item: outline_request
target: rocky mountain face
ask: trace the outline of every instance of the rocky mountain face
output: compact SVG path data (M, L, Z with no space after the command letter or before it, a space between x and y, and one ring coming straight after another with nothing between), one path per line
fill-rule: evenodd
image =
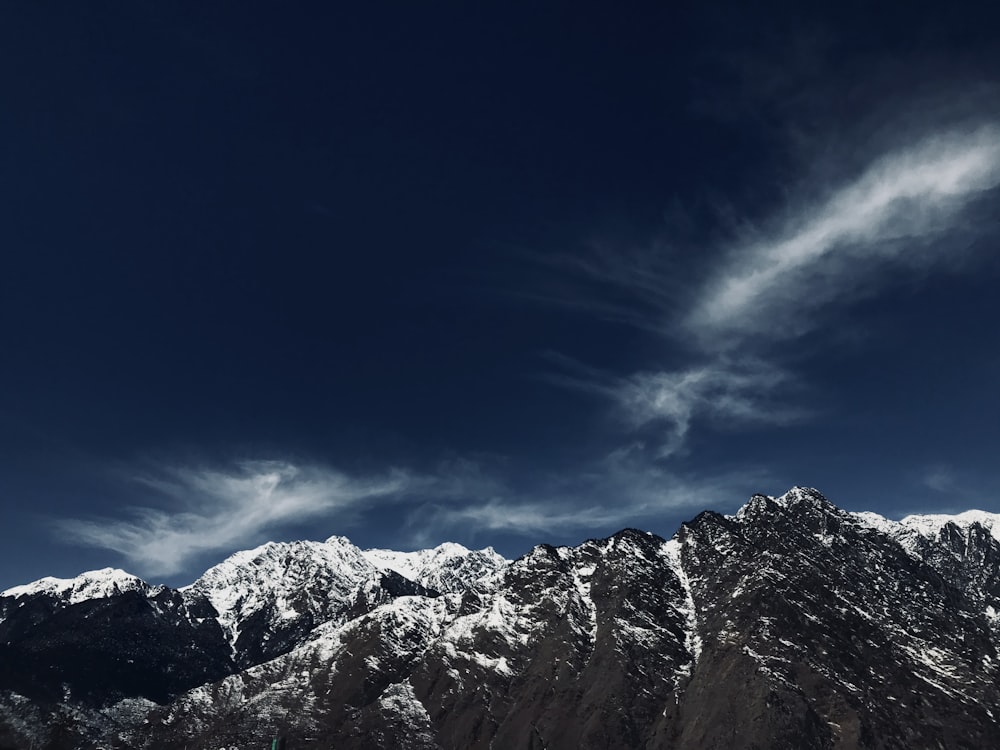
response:
M1000 735L1000 516L976 512L890 521L874 514L844 512L813 490L797 488L778 498L756 495L733 517L706 512L681 527L671 540L633 529L571 548L541 545L514 562L451 544L415 553L357 549L345 539L268 545L236 554L181 591L151 586L120 571L98 571L70 581L47 579L0 594L0 748L267 748L273 737L285 737L288 748L967 748L996 747Z

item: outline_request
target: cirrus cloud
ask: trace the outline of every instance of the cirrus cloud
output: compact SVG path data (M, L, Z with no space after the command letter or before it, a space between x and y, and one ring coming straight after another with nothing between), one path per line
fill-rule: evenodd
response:
M834 312L907 274L911 279L965 260L964 250L990 227L974 220L972 208L1000 185L1000 126L980 122L917 138L869 159L868 166L836 184L815 186L807 192L814 198L792 199L768 221L743 227L726 245L705 251L708 267L701 280L681 286L665 258L663 245L644 253L623 253L618 260L605 250L595 261L575 264L577 269L613 287L613 302L599 302L594 314L607 317L609 303L618 320L655 332L672 345L674 366L618 376L594 373L551 379L611 397L633 428L659 427L660 458L681 452L693 427L700 423L728 426L789 424L811 413L788 402L804 385L788 364L788 342L823 327Z
M67 541L117 552L136 570L147 575L171 575L182 571L201 553L224 551L260 541L266 533L287 524L334 513L349 515L375 503L395 499L424 485L427 481L403 471L391 470L379 476L354 477L326 467L296 465L278 461L243 462L229 469L176 467L159 469L154 475L139 476L138 481L167 497L170 502L166 508L133 507L125 511L126 518L60 519L55 522L56 531Z
M824 201L790 208L772 230L751 230L748 238L723 253L723 262L699 292L690 313L682 320L681 331L694 336L703 349L714 350L744 346L751 339L778 340L802 334L819 325L818 311L832 304L847 301L877 283L888 271L925 268L955 253L954 244L935 244L944 233L974 230L958 223L963 210L981 194L1000 185L1000 127L985 125L936 135L876 159L859 177L837 189Z

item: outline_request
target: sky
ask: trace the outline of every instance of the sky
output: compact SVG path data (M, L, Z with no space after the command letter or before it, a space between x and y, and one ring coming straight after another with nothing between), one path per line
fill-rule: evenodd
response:
M0 587L107 566L121 567L154 582L183 586L226 555L268 541L347 536L360 546L414 549L454 541L516 557L539 543L572 544L634 526L667 536L704 509L733 513L752 494L815 486L841 507L887 514L1000 510L1000 40L985 4L856 3L680 8L676 4L518 3L166 3L10 3L0 24L0 504Z

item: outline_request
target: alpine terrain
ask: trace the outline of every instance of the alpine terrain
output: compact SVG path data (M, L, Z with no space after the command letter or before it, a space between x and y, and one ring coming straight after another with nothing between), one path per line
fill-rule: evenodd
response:
M972 511L955 516L910 516L897 523L877 515L842 511L813 489L795 488L778 498L755 494L733 517L705 511L668 539L633 529L571 547L540 546L511 563L490 549L471 551L455 543L411 553L359 549L341 536L318 542L272 543L233 555L181 590L151 585L122 571L106 569L68 580L48 578L0 593L0 748L266 748L283 737L287 748L521 749L986 748L1000 746L1000 515Z

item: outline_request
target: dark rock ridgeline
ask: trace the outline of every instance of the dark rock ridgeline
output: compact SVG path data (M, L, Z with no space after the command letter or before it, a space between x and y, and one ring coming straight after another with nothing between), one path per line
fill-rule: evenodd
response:
M256 654L250 663L235 665L217 623L174 591L165 590L161 604L134 592L46 614L44 602L0 623L15 638L4 646L8 659L79 660L58 679L26 681L3 671L0 745L24 741L46 721L61 727L40 739L53 748L97 741L116 747L265 747L272 736L287 736L291 747L386 748L837 748L990 747L1000 735L1000 638L989 608L1000 609L1000 544L983 526L945 524L935 538L873 526L835 506L815 490L795 489L778 499L755 495L734 518L708 512L683 525L673 541L631 529L572 548L541 546L509 565L497 583L443 595L393 573L360 580L340 604L324 608L322 590L303 592L301 613L264 608L240 626L242 654ZM114 642L140 642L158 645L107 685L82 679ZM162 705L118 704L98 715L96 709L128 695L142 695ZM156 690L135 688L140 672Z

